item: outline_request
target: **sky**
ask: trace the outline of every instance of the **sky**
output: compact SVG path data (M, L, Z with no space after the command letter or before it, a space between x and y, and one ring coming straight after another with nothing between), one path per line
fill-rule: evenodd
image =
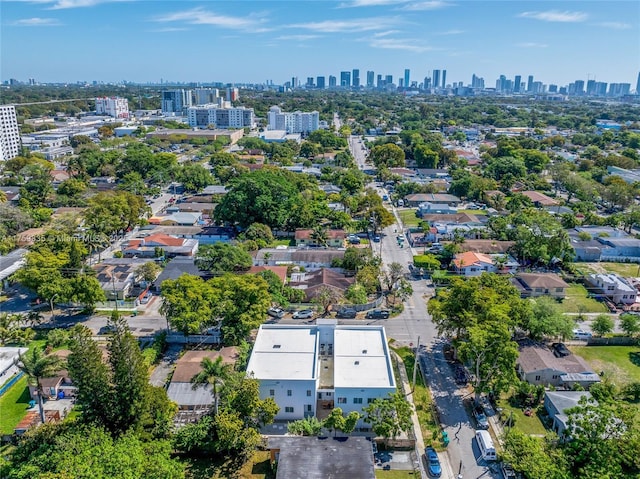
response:
M535 80L564 86L577 79L631 84L634 90L640 69L640 1L550 1L416 0L255 1L233 0L194 1L188 0L0 0L0 80L34 78L38 82L115 81L164 82L283 83L297 76L303 85L308 77L336 76L340 82L340 72L359 68L361 84L366 82L366 71L393 76L395 83L409 68L411 81L422 82L434 69L447 70L447 83L462 81L469 84L473 73L484 78L487 87L492 87L501 73L509 77L534 75Z

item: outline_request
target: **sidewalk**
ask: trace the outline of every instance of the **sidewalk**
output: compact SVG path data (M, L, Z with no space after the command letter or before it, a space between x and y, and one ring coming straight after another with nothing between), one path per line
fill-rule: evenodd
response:
M422 478L428 478L429 476L425 470L423 458L424 456L425 444L420 425L413 399L413 395L410 382L407 376L403 361L395 352L391 351L398 363L398 367L402 389L406 396L407 401L412 405L412 414L413 430L415 438L415 446L419 464L419 468ZM448 454L444 453L438 453L442 469L442 478L455 479L457 475L454 475L453 469L450 463Z

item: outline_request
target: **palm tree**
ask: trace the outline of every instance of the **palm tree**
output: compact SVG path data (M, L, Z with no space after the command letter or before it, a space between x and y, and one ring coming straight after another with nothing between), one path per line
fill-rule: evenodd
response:
M326 247L328 243L328 236L326 228L322 226L317 226L313 228L313 229L310 235L310 239L314 240L318 245Z
M214 414L218 415L218 404L219 400L218 395L218 386L223 385L225 381L230 377L232 369L232 365L223 363L223 359L222 356L218 356L214 361L209 358L204 358L201 363L202 371L194 376L191 380L194 390L200 385L204 385L208 384L212 386L212 392L214 399Z
M21 354L14 360L14 364L27 376L29 385L35 386L37 392L40 417L43 425L45 421L42 397L43 393L40 381L42 378L51 377L63 367L64 362L60 357L53 355L45 355L43 351L39 348L34 347L28 351L23 355Z

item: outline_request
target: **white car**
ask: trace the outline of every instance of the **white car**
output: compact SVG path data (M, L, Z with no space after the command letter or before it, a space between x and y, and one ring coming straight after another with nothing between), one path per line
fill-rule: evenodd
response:
M574 329L573 332L573 339L578 340L588 340L592 337L592 333L581 329Z
M306 310L300 310L295 312L292 316L293 319L309 319L313 317L313 310L309 309L304 309Z

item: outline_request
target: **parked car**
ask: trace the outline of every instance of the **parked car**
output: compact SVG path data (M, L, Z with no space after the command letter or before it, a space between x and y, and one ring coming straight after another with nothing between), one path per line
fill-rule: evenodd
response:
M151 292L147 292L140 300L140 303L143 304L148 304L151 299L153 295Z
M517 476L514 470L510 464L506 463L502 463L501 470L504 479L516 479Z
M376 243L381 241L381 239L379 235L374 235L372 239L374 243L375 241Z
M574 329L573 332L573 339L576 340L588 340L592 337L592 333L581 329Z
M552 346L553 352L556 357L564 357L568 356L572 354L571 352L564 343L553 343Z
M473 414L476 421L480 429L488 429L489 427L488 419L487 418L482 407L480 406L476 406L473 411Z
M285 312L282 308L272 307L268 309L267 314L272 317L277 318L281 318L284 316Z
M341 318L348 319L352 319L356 318L357 312L355 309L351 308L344 308L346 309L342 309L337 312L336 317Z
M366 318L369 319L385 319L389 318L390 314L388 310L371 310L366 313Z
M361 241L360 238L356 235L353 234L348 236L348 242L351 244L360 244Z
M294 318L292 319L308 319L312 318L314 314L313 310L309 309L303 309L305 310L300 310L295 312L292 317Z
M436 452L432 447L427 447L425 450L425 455L427 462L429 476L437 478L441 476L442 470L440 462Z

